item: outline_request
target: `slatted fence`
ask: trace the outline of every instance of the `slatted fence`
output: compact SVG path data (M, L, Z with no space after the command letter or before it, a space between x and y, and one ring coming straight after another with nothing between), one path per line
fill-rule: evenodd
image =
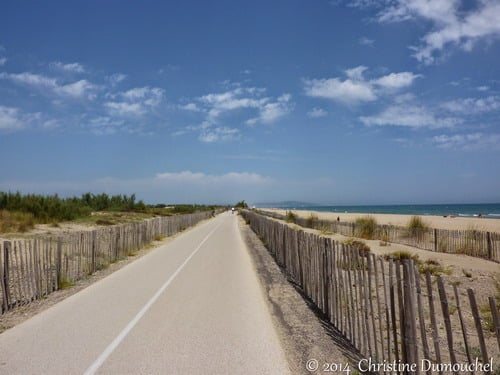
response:
M475 291L455 285L448 285L441 276L433 276L429 273L421 274L416 264L411 260L385 259L370 253L365 253L329 238L299 230L251 211L242 211L243 215L291 280L299 286L325 316L360 352L364 357L372 359L372 364L386 364L382 368L370 368L374 372L396 374L416 373L437 374L473 373L477 369L476 362L485 365L492 361L495 372L500 374L500 343L499 296L477 300ZM400 364L390 369L387 365L393 363ZM366 361L361 364L366 368L370 363ZM410 364L415 364L415 369L410 368Z
M372 239L381 239L390 242L407 245L430 251L449 253L463 254L490 260L500 263L500 233L483 231L471 229L469 230L455 230L435 229L431 228L425 229L414 229L410 231L407 228L393 225L382 225L378 224ZM345 222L328 220L310 219L298 217L295 222L301 226L314 229L321 229L347 236L356 237L360 231L360 226L354 222ZM264 211L258 213L271 217L283 220L286 216L274 212Z
M39 299L94 272L130 255L152 241L158 236L169 236L190 227L211 216L211 212L202 212L198 213L154 218L142 221L62 234L37 236L31 239L7 240L0 240L0 313Z

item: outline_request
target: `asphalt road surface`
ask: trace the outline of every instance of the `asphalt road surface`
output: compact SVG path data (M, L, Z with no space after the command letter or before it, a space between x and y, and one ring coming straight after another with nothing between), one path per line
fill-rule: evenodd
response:
M0 335L0 374L255 374L288 374L289 369L248 253L239 233L236 214L224 213L213 219L187 231L174 240L34 317Z

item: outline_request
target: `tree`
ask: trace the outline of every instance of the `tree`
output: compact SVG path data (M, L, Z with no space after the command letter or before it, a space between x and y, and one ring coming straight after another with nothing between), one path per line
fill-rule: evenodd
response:
M247 209L248 207L247 202L246 204L245 200L243 200L239 202L234 206L237 208Z

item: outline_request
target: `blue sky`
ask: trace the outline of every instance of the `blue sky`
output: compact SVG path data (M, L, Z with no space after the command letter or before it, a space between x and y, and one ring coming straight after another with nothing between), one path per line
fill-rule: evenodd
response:
M229 203L242 199L252 202L292 200L334 204L467 203L500 201L500 0L373 0L181 1L49 1L3 1L0 6L0 189L36 193L80 194L84 192L133 193L147 202Z

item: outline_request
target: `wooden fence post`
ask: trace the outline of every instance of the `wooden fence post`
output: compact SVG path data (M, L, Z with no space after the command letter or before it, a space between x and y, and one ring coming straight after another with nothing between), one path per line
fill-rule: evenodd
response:
M397 334L396 306L395 303L395 281L393 267L394 269L394 262L391 257L389 260L389 282L390 304L390 309L392 326L393 340L393 344L395 359L396 362L399 362L400 357ZM401 373L397 369L397 374Z
M10 281L9 274L9 256L11 245L11 241L4 241L3 250L3 257L4 263L2 284L3 288L3 297L4 311L8 310L10 306L10 290L9 279Z
M420 328L420 334L422 342L423 351L424 359L429 360L431 359L425 326L425 316L423 307L422 302L422 289L420 279L420 274L417 266L413 263L412 263L417 296L416 304L417 302L419 324ZM429 368L426 372L428 375L432 374L432 372Z
M487 239L487 243L488 259L490 259L491 260L493 255L492 252L492 245L491 234L492 233L488 232L486 234Z
M437 278L438 289L445 326L446 330L448 346L450 356L450 360L453 365L457 363L454 350L453 339L453 332L451 326L449 308L446 293L443 281L440 275ZM459 374L455 371L453 371L454 374Z
M58 290L62 280L61 273L62 269L61 264L62 266L62 239L59 235L57 242L57 246L56 257L55 262L56 260L56 290Z
M440 342L435 313L434 304L433 290L432 285L430 272L427 272L425 276L427 289L430 317L432 329L432 333L436 362L441 364L440 346ZM442 370L439 370L439 374L443 374Z
M494 297L489 297L489 302L492 315L493 322L498 345L498 346L500 350L500 319L499 317L497 308Z
M472 363L472 359L470 353L466 326L463 318L462 309L461 309L459 296L457 286L456 284L453 284L455 299L457 306L458 313L463 335L465 351L466 351L466 355L469 363ZM473 373L471 370L471 374Z
M330 247L327 238L323 238L324 246L325 252L324 250L323 257L323 292L324 308L324 312L326 316L330 317L330 305L329 298L330 276L328 268L328 255Z
M93 274L96 270L96 232L94 229L92 232L91 257L91 271Z
M488 363L488 356L482 328L481 324L481 320L478 309L473 289L469 288L467 290L471 308L471 311L474 319L479 342L482 354L483 359L483 363Z
M438 246L438 230L436 229L433 230L434 234L434 251L437 252L439 251Z
M416 364L416 369L415 373L419 375L418 355L417 338L415 318L415 305L413 295L415 288L413 284L413 274L414 267L413 260L406 259L403 263L403 276L404 298L404 311L405 319L404 317L405 336L406 362L411 366Z

